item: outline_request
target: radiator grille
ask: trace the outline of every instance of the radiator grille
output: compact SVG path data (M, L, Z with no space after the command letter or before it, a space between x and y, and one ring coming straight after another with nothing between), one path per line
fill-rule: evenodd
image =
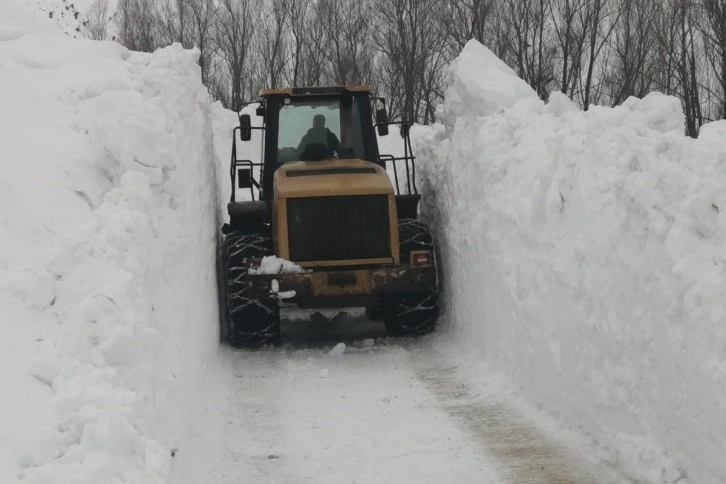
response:
M289 255L292 261L346 260L391 257L389 212L387 195L367 195L363 196L318 197L294 199L287 199Z

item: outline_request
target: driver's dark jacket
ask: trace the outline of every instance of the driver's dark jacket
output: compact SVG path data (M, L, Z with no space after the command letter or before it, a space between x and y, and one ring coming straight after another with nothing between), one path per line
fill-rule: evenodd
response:
M336 135L327 128L323 127L311 127L303 137L300 142L297 149L299 154L303 152L306 145L313 143L318 143L325 144L328 150L328 155L332 157L334 153L338 153L340 148L340 143Z

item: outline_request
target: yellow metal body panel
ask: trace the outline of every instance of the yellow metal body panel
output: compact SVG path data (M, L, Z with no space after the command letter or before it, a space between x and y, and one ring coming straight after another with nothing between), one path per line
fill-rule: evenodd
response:
M392 192L389 196L389 212L390 228L393 262L395 266L400 266L400 258L399 224L395 196Z
M293 198L348 195L360 195L393 194L393 187L387 174L383 168L373 163L358 159L343 160L333 159L329 160L309 162L305 161L289 162L278 168L274 176L274 192L276 198ZM287 176L288 172L295 171L333 169L335 168L367 168L376 169L375 173L334 174L301 176Z
M419 292L435 288L436 278L434 266L416 268L404 266L398 267L382 267L371 269L348 269L337 271L312 271L303 273L254 275L250 276L253 281L250 287L254 294L268 294L273 283L283 292L288 291L295 291L295 297L304 300L321 297L369 296L379 294L405 292Z
M289 246L288 233L287 210L286 202L285 198L278 198L276 194L273 203L273 215L272 219L273 241L273 246L274 254L284 259L289 259Z
M348 273L355 277L355 284L338 286L329 284L328 277L328 273L324 272L313 272L311 275L314 296L339 296L350 295L371 294L373 285L372 282L372 270L355 270Z
M370 258L368 259L333 260L331 261L300 261L295 263L305 268L328 267L362 265L393 265L393 258Z
M392 254L391 258L362 259L335 261L294 261L305 268L363 265L391 265L398 266L400 262L400 255L398 221L395 196L389 176L383 168L373 163L358 159L343 160L335 159L331 160L308 162L299 161L287 163L278 168L274 175L273 186L274 192L272 224L274 253L283 259L289 259L288 225L286 199L291 198L360 195L387 195L389 202L389 217ZM287 176L288 171L322 170L328 168L356 168L363 167L376 169L374 173L318 174L306 176Z
M263 89L259 91L259 96L278 95L293 95L293 88L282 88L280 89ZM355 92L373 92L373 85L346 85L344 86L333 86L336 87L344 87L346 91ZM297 89L302 89L302 93L296 95L306 95L305 88L294 88Z

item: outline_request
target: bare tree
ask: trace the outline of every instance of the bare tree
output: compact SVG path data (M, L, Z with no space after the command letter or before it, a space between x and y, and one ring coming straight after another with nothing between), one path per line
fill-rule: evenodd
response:
M119 40L122 44L132 50L147 52L153 52L159 45L156 30L155 10L152 0L119 0L117 7L115 19L117 24Z
M705 51L711 68L716 80L717 89L714 94L716 98L717 105L715 118L726 119L726 2L723 0L701 0L701 7L705 21L702 30L706 47Z
M456 55L470 39L475 39L484 44L488 44L488 28L494 8L494 0L452 0L445 3L440 19L451 50L450 54Z
M270 0L264 4L259 22L260 28L258 32L256 53L259 59L258 72L258 84L272 88L280 88L287 63L288 47L285 35L288 22L288 3L295 0Z
M107 29L109 18L108 0L94 0L86 14L86 24L85 24L88 36L94 40L105 40L107 36Z
M548 22L550 18L551 0L504 0L499 26L500 32L498 38L500 45L500 52L523 80L527 81L542 99L546 99L549 94L550 85L554 79L554 64L553 59L556 47L551 37Z
M588 6L587 17L589 37L587 43L587 70L584 82L583 90L582 105L586 111L593 99L593 85L596 63L603 49L609 42L613 31L618 22L621 10L611 8L612 4L611 0L592 0Z
M441 69L430 70L431 62L437 59L445 45L445 36L441 30L434 27L441 24L435 21L441 13L443 4L441 0L376 0L374 4L377 15L375 24L377 29L373 37L379 56L377 67L379 71L379 79L392 100L391 105L391 113L413 122L417 121L424 122L432 121L428 107L427 99L435 82L431 77L441 75Z
M214 0L191 0L189 4L189 12L190 16L192 43L199 49L200 53L199 64L201 69L202 81L205 85L209 85L209 77L213 57L217 54L213 40L213 30L216 12Z
M191 14L191 0L156 0L158 28L161 40L164 44L169 44L175 42L181 43L183 47L188 48L192 47L191 34L191 24L190 20Z
M114 18L120 42L132 50L149 51L172 42L181 42L184 47L199 47L202 79L212 95L229 107L236 107L260 88L330 84L375 83L380 93L388 97L390 116L427 124L435 120L436 105L444 98L446 67L472 37L487 45L544 99L556 88L587 108L593 103L621 104L628 96L642 97L655 88L680 98L686 118L686 133L695 137L704 121L726 117L726 0L151 0L119 0ZM86 35L101 40L108 35L108 0L95 0L87 14Z
M234 109L238 108L243 99L243 83L246 72L249 83L250 72L248 64L256 17L253 12L254 6L252 0L221 0L217 12L217 26L214 41L217 48L217 54L222 60L227 72L229 90L218 89L225 93L220 97L225 105Z
M304 86L315 86L331 82L326 76L327 56L330 47L325 37L325 26L321 20L317 8L313 5L305 19L305 27L307 34L306 41L302 46L302 57L303 61L300 66L298 76L298 82Z
M316 6L317 20L322 24L325 35L325 44L323 48L329 67L329 77L331 82L339 84L361 83L369 81L373 56L370 38L371 33L370 28L373 13L369 3L356 0L320 0Z
M628 96L642 97L652 90L657 70L655 25L658 9L658 3L648 0L621 0L621 15L614 31L614 43L613 48L615 56L613 67L610 71L607 81L609 86L612 105L621 104Z
M561 92L568 95L572 98L577 84L581 78L583 57L585 49L585 43L590 25L588 15L589 0L555 0L553 12L553 19L554 29L559 47L561 59L560 75L558 79L559 88Z
M297 86L299 84L305 61L306 47L309 41L310 34L309 30L310 0L299 0L286 2L282 6L286 11L286 16L289 20L289 25L290 65L288 71L288 81L290 85Z
M659 43L658 62L659 67L657 88L667 94L674 95L680 98L686 119L686 134L692 137L696 137L703 122L698 74L701 69L698 64L700 61L696 53L696 47L698 43L696 26L699 22L696 18L693 0L667 0L661 4L661 9L657 23L656 31Z

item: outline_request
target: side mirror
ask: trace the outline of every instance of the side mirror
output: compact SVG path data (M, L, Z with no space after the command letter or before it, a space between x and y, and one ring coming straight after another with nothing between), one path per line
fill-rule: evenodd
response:
M377 127L377 131L379 136L386 136L389 132L387 111L384 107L376 110L375 115Z
M237 171L237 182L238 188L243 189L251 188L253 186L252 181L252 173L251 169L247 168L238 168Z
M240 130L240 135L241 141L247 141L251 140L251 119L249 114L239 114Z
M409 135L409 127L408 122L402 122L400 126L400 134L402 138L406 139Z

